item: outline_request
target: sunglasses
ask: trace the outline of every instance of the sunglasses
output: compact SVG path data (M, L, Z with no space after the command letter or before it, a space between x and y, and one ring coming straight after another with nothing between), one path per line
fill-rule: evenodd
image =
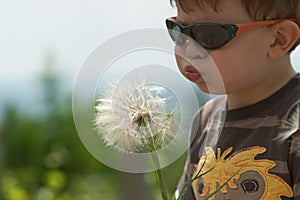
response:
M294 21L296 19L285 19L271 20L251 22L247 23L235 24L220 24L208 22L194 24L188 26L184 26L180 24L176 21L177 17L173 17L166 19L166 24L170 36L175 43L180 46L184 45L188 37L192 38L195 41L201 46L206 49L211 50L220 48L226 44L235 37L240 35L246 32L263 26L272 25L285 20Z

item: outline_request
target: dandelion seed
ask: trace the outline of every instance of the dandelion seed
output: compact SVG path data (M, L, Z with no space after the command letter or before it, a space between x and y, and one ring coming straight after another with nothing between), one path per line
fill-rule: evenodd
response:
M276 139L277 140L284 141L290 138L292 138L291 143L292 141L290 148L290 153L300 153L300 134L299 136L300 128L300 105L297 105L297 106L292 112L290 116L287 120L282 122L282 131Z
M148 85L144 82L140 83L137 81L129 80L124 84L112 84L108 89L106 94L98 100L95 109L96 111L95 124L98 133L102 138L107 146L111 146L121 151L134 152L151 152L164 147L173 139L177 132L178 126L174 117L175 107L169 114L167 111L167 97L161 97L165 89L164 87L158 87L154 85Z
M278 138L275 139L285 140L291 136L300 129L299 123L300 117L300 105L298 105L295 110L294 110L290 116L287 121L282 121L282 129L285 130L281 132Z

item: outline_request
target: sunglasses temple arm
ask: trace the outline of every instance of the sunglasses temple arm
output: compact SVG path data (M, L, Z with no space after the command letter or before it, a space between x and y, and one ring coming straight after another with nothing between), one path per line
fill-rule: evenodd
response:
M294 21L296 20L294 19L285 19L281 20L270 20L258 22L247 23L243 24L236 24L236 25L238 28L238 30L236 34L237 36L242 34L246 32L263 26L272 25L280 22L285 20Z

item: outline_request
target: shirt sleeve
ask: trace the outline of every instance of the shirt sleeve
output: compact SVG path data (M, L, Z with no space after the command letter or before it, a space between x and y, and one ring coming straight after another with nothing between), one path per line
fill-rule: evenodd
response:
M293 191L294 195L294 200L300 200L300 132L299 130L292 136L291 141L290 151L288 164L289 166L289 170L291 175Z
M176 198L178 198L185 188L186 184L187 181L191 180L193 173L195 167L193 166L198 162L199 158L198 156L199 148L199 138L201 135L200 121L200 116L202 116L202 109L200 109L196 114L194 117L191 128L190 133L190 143L189 152L185 165L183 173L177 187L176 194ZM183 197L182 200L196 200L193 190L191 185L189 185L186 192Z
M178 197L181 193L185 187L184 187L186 182L192 178L193 174L196 169L196 165L199 161L199 153L201 150L205 137L204 129L206 126L211 113L211 110L213 106L213 101L209 101L200 109L198 111L194 116L190 132L190 144L188 157L186 161L183 174L179 182L176 193L176 197ZM191 185L189 185L185 194L182 199L183 200L196 200L193 190Z

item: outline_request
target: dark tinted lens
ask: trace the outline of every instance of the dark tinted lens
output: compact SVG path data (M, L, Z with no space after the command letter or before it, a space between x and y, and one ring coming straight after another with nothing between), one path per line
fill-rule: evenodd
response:
M202 24L200 25L194 26L191 30L191 34L193 37L193 39L203 47L208 49L212 49L217 48L223 45L227 42L228 36L226 30L219 26L214 25L210 24Z
M181 27L174 22L170 20L167 20L166 22L169 34L173 41L178 45L183 45L185 43L186 39L185 35L180 32L182 32Z

